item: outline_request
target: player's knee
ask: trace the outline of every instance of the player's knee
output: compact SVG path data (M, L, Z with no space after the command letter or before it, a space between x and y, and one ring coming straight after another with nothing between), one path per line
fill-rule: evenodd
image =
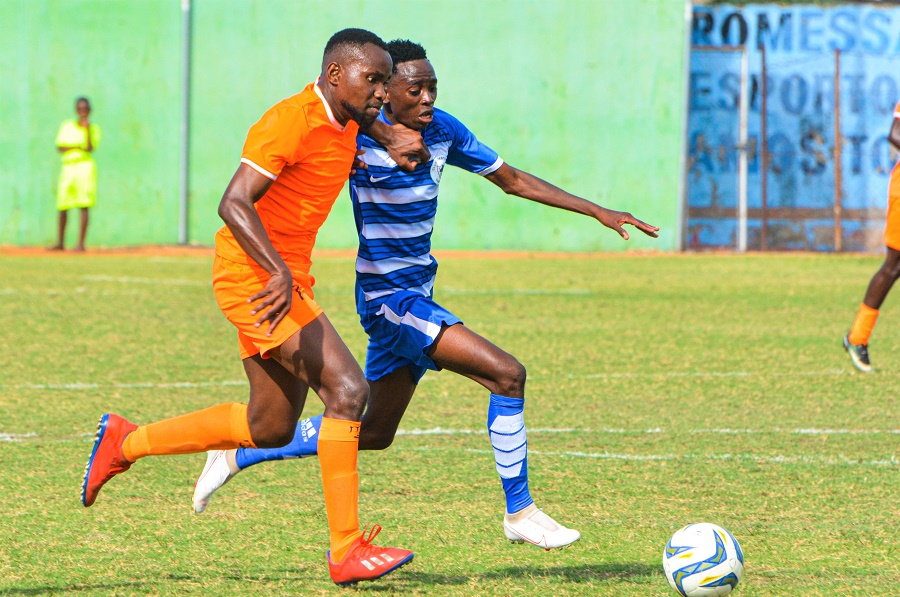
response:
M395 437L393 433L386 433L382 432L368 433L362 432L360 438L359 450L385 450L391 446Z
M523 396L527 375L526 368L518 360L511 356L502 362L496 377L496 388L492 389L493 393L505 396Z
M277 448L285 446L292 441L297 423L288 420L281 422L277 422L255 423L251 421L249 426L251 436L255 445L259 448Z
M350 420L359 421L361 417L369 396L369 385L361 375L358 379L356 377L344 379L338 391L334 392L333 397L332 404L328 405L328 409L334 413L333 416Z
M884 264L882 270L887 277L892 281L896 281L900 276L900 261L894 260Z

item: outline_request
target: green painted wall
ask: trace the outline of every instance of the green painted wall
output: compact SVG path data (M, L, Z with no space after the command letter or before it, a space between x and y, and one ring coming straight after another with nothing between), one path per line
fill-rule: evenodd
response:
M88 241L95 246L177 242L179 159L179 82L180 8L175 1L31 0L24 2L0 2L0 71L4 78L0 91L0 244L53 244L56 224L55 198L60 159L53 143L62 120L74 117L74 99L81 94L92 100L92 119L103 128L103 140L95 155L98 166L98 207L93 211ZM72 240L78 223L69 223Z
M450 168L442 180L435 247L460 249L613 250L648 248L675 250L679 231L679 189L682 142L685 11L683 0L454 1L444 2L396 0L388 4L359 0L193 0L190 241L208 245L219 222L215 207L238 162L246 129L273 103L296 92L318 75L323 45L335 30L353 25L372 29L386 39L408 37L425 45L440 79L438 105L456 115L508 162L606 206L627 210L664 228L659 241L635 237L627 244L586 218L508 197L482 178ZM88 242L93 245L177 242L181 9L179 0L33 0L28 3L0 3L0 22L17 23L0 43L0 65L13 83L0 89L0 147L3 188L12 190L0 197L0 243L35 244L52 242L54 228L53 189L59 165L52 145L57 125L71 112L75 95L86 94L93 100L95 120L104 127L104 143L97 153L101 191ZM351 210L345 194L319 236L320 247L355 247Z

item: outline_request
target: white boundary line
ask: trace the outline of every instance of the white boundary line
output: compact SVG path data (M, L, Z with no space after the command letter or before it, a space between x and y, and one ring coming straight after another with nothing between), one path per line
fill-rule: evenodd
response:
M900 429L819 429L809 428L797 429L773 428L756 430L748 429L741 430L725 429L698 429L686 430L686 433L702 435L711 434L776 435L900 435ZM526 431L532 435L574 434L589 435L669 435L672 431L656 428L643 430L639 429L579 428L530 428ZM395 435L405 437L449 436L464 435L487 435L487 429L456 429L436 427L429 429L398 429ZM33 432L23 434L0 433L0 441L10 441L20 438L38 438L37 434ZM88 437L94 434L83 434Z
M473 289L446 287L440 287L436 293L438 295L442 294L455 295L545 295L551 296L558 295L591 295L598 294L598 291L577 288L573 289Z
M580 375L562 375L556 376L562 379L623 379L642 378L646 379L659 378L745 378L838 376L856 372L849 370L832 370L801 372L666 372L658 373L604 373ZM0 385L0 389L72 390L93 390L105 388L114 389L192 388L213 387L247 386L247 380L226 380L215 382L145 382L104 384L77 382L57 384L34 384ZM436 373L428 373L421 382L437 380ZM542 378L532 376L532 380Z
M109 389L158 389L191 388L248 386L248 382L244 380L227 380L216 382L167 382L159 383L149 382L108 384L84 383L79 382L64 384L22 384L15 386L0 386L0 389L62 390L86 390Z
M786 434L796 435L900 435L900 429L828 429L806 428L789 429L776 427L771 429L697 429L685 430L691 434L776 435ZM532 434L574 434L597 435L666 435L672 432L661 428L638 429L586 428L535 428L527 427L527 433ZM455 429L437 427L429 429L398 429L396 436L440 436L463 435L484 435L488 432L484 429L475 430L469 429Z
M833 466L900 467L900 459L893 455L886 458L862 460L842 456L832 457L803 455L793 456L776 455L762 456L755 454L738 453L691 455L693 454L625 454L606 452L586 452L574 451L552 452L529 450L530 455L546 457L645 462L674 461L744 461L765 464L808 464ZM428 445L427 447L411 448L397 447L398 450L403 450L427 452L431 451L462 452L493 456L493 450L462 448L437 448Z
M846 374L852 371L842 369L813 372L732 372L672 372L650 373L607 373L560 376L570 379L617 379L622 378L626 379L633 378L714 378L791 377L804 377L837 376Z
M31 433L22 434L0 433L0 441L5 442L21 442L27 439L36 438L38 437L36 433L30 432Z
M106 275L88 275L80 277L83 280L93 282L101 282L127 284L148 284L162 286L207 286L211 287L211 282L188 279L176 278L150 278L119 276L115 277Z
M884 458L867 460L850 458L843 456L830 457L805 455L790 456L780 455L762 456L757 454L735 453L694 455L690 454L627 454L607 452L557 451L552 452L535 450L528 450L534 456L557 458L572 458L598 460L609 460L641 462L682 461L743 461L764 464L808 464L828 466L900 467L900 460L894 455ZM396 451L435 452L460 452L493 456L493 450L466 448L438 448L431 446L413 447L395 446ZM35 432L23 434L0 433L0 441L21 443L27 440L40 438ZM534 433L558 433L570 430L549 430L533 430ZM88 433L79 435L87 441L93 441L93 434ZM455 430L466 433L485 433L468 430ZM404 433L400 431L397 435L417 435L414 433ZM72 440L57 440L58 443Z

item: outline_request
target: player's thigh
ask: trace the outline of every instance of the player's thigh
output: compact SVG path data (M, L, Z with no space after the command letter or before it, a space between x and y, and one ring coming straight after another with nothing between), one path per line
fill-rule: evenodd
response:
M369 381L370 392L366 410L362 419L360 437L360 449L383 449L389 446L395 434L416 389L417 385L413 375L408 367L401 367L375 381Z
M242 359L258 353L267 356L274 348L285 342L300 329L314 320L322 311L321 307L313 300L311 294L295 283L292 291L293 295L290 309L275 329L270 331L268 323L256 326L262 314L253 312L257 306L247 300L265 288L270 278L268 273L257 265L238 263L216 256L213 266L213 290L218 305L225 316L239 331L240 351Z
M895 280L900 278L900 250L887 246L885 260L882 269L890 277Z
M368 386L359 365L342 339L325 314L321 313L318 317L304 326L279 346L270 351L271 356L281 364L287 371L305 383L321 398L327 409L331 407L341 410L351 408L357 411L356 416L361 414L368 395Z
M302 412L309 389L308 385L293 375L281 365L273 359L265 359L257 354L242 360L243 365L250 384L250 398L248 408L248 419L252 428L258 425L286 425L293 429L293 425Z
M513 356L462 324L457 324L443 329L437 338L429 355L434 362L442 368L464 375L482 383L486 380L495 380L499 378L517 374L522 367Z

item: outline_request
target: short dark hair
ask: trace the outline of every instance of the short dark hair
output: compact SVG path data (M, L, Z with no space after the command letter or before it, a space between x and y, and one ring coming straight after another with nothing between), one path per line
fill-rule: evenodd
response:
M81 102L86 102L90 107L90 102L88 98L83 96L77 97L75 103L76 105Z
M325 56L342 46L348 46L360 48L368 43L387 51L387 45L379 36L372 32L364 29L356 28L348 28L337 32L330 38L325 47L323 55Z
M401 63L417 60L427 59L426 51L422 45L405 39L396 39L387 43L387 50L392 58L394 71L396 71L397 65Z

